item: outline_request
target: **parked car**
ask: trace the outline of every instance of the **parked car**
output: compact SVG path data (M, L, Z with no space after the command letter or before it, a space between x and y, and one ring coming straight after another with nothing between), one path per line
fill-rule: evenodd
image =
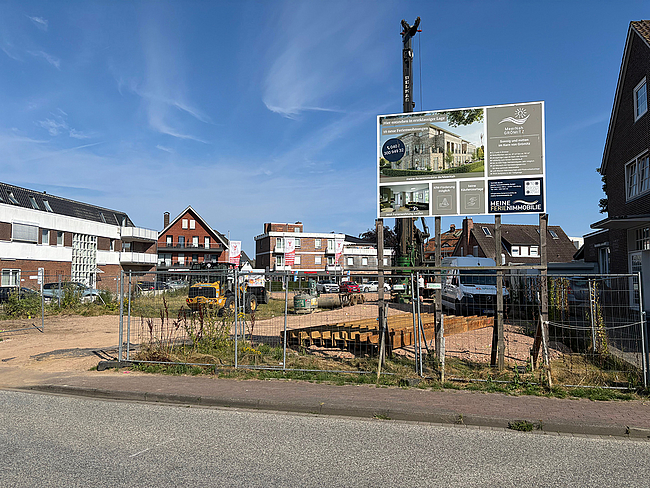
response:
M189 285L188 281L182 280L171 280L173 281L169 281L166 283L170 290L176 290L188 287Z
M4 286L0 288L0 303L7 302L12 293L18 293L20 299L22 299L31 296L37 295L37 292L29 288L23 287L19 288L14 286Z
M371 281L369 282L364 283L360 286L363 292L377 292L378 290L378 282L376 281ZM390 284L386 282L384 282L384 290L387 292L391 290Z
M347 293L358 293L361 291L359 286L356 282L346 281L341 283L340 287L340 292Z
M332 281L324 280L320 281L316 284L316 291L320 293L339 293L339 285Z
M54 299L64 298L66 290L71 289L79 298L82 303L90 302L100 297L100 293L98 289L91 288L80 282L55 282L51 283L47 283L43 285L43 298L48 302Z
M172 289L167 283L160 281L140 281L136 284L138 291L146 295L151 294L157 294L156 291L164 291Z

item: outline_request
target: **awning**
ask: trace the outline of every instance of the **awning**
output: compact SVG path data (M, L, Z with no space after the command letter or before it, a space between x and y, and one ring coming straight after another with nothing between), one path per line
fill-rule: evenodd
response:
M624 216L608 218L595 223L591 224L591 229L626 229L635 227L644 224L650 224L650 214L643 214L645 215Z

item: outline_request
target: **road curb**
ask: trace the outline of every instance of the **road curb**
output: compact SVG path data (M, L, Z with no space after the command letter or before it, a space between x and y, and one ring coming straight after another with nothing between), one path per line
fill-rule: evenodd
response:
M471 415L450 411L428 412L414 412L402 409L376 408L372 406L348 405L335 405L324 402L315 403L311 401L302 402L293 400L279 401L271 401L252 398L203 397L199 396L135 391L112 390L64 385L51 385L45 384L25 387L19 389L46 393L102 399L214 407L237 408L258 410L316 414L349 417L419 422L433 424L459 425L491 428L508 429L511 422L530 422L537 432L570 434L596 436L611 436L650 440L650 429L618 425L600 424L547 420L549 421L517 419L507 419L494 417Z

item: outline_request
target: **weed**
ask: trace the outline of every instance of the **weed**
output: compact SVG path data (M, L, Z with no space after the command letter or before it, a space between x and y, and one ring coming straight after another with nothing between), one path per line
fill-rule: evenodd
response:
M512 421L508 423L508 428L512 430L520 431L525 432L529 432L533 430L535 426L534 424L528 421L524 420L520 420L518 421Z
M391 420L391 418L384 414L374 414L373 417L374 419L381 420Z

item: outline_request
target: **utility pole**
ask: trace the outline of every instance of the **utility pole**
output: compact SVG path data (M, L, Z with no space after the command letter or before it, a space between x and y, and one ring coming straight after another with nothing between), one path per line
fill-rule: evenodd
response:
M403 50L402 54L403 66L403 112L408 113L412 112L414 107L414 103L412 99L413 89L413 51L411 45L411 41L418 31L421 17L417 17L412 27L404 20L401 21L402 31ZM399 239L398 261L398 265L405 266L413 266L414 264L411 259L410 252L414 237L414 222L412 218L398 218L396 221L396 228Z

